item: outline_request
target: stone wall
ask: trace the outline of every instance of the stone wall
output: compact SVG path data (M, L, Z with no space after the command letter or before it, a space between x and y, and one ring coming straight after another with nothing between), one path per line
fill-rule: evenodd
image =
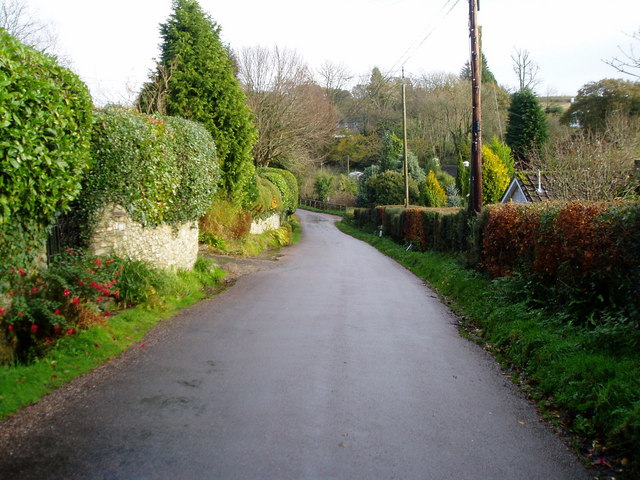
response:
M281 224L281 218L279 214L274 214L264 219L254 220L251 225L250 234L261 234L273 230L280 228Z
M100 213L100 219L95 228L89 246L90 251L97 255L104 255L115 254L119 256L145 261L157 267L167 269L192 269L196 261L198 252L198 227L197 222L186 223L177 228L166 225L155 227L144 227L130 218L124 208L117 205L109 204Z

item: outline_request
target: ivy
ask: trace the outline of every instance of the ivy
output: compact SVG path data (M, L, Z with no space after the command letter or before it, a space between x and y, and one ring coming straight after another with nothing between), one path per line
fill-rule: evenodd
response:
M88 225L88 234L96 213L108 202L122 205L133 219L146 226L165 224L175 225L196 220L206 212L215 194L219 175L215 146L212 137L202 125L179 118L145 115L129 110L111 107L95 113L91 147L92 167L83 184L82 194L77 203L77 210Z

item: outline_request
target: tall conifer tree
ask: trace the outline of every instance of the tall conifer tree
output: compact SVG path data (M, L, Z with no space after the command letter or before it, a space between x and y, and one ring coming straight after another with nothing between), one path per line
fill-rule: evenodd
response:
M506 142L511 149L515 160L521 162L526 161L529 157L540 153L543 146L549 138L548 127L546 116L535 94L529 88L513 93L511 104L508 111L508 124L505 138Z
M196 0L174 0L172 13L166 22L160 26L162 40L160 58L157 71L143 89L138 103L146 106L148 110L155 110L154 105L163 105L168 115L179 116L203 123L214 138L221 167L221 186L236 203L248 206L255 191L255 170L251 154L252 148L257 138L257 131L252 122L252 114L246 102L246 98L241 86L235 75L235 67L228 50L220 41L220 27L201 8ZM148 95L155 90L156 94L166 96L159 103Z

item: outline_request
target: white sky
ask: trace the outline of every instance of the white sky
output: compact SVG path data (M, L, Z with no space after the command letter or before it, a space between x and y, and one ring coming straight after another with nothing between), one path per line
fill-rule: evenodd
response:
M367 76L375 65L384 73L398 67L409 51L410 56L405 65L407 76L438 71L458 73L469 57L468 0L325 0L321 1L285 0L200 0L200 4L222 28L221 39L235 50L258 45L266 47L278 46L294 49L315 69L326 61L345 65L356 77ZM479 22L483 29L483 49L491 69L502 86L515 87L517 80L512 68L511 56L515 47L527 50L540 67L538 94L573 95L585 83L606 78L625 78L602 61L619 55L619 46L628 49L633 42L629 36L640 29L640 0L480 0ZM71 60L71 67L89 86L96 103L125 102L132 99L154 65L153 59L159 56L159 24L165 22L171 11L171 0L26 0L37 18L51 25L58 36L60 50ZM640 53L640 46L635 41L635 51Z

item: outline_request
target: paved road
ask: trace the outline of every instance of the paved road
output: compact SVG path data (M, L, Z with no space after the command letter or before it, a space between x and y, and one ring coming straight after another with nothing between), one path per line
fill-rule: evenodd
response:
M486 479L570 480L589 478L564 445L538 421L530 404L521 398L490 357L477 346L459 337L450 313L418 278L368 246L337 231L329 216L300 211L305 236L300 244L289 249L275 267L241 278L235 286L218 297L199 303L174 319L159 342L137 349L129 360L42 421L34 435L16 442L19 447L0 455L0 478L41 479Z

